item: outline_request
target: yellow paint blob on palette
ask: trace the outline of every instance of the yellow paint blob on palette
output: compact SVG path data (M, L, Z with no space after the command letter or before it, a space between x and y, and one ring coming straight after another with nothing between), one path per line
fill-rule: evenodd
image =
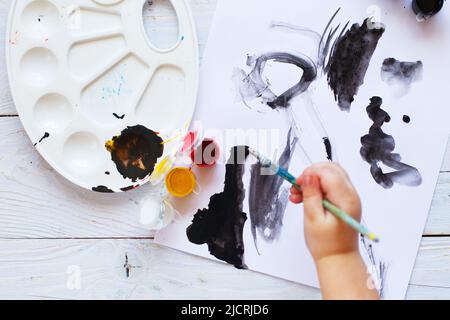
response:
M165 180L167 189L170 194L176 197L183 198L188 196L194 192L197 186L196 178L192 171L188 168L177 167L171 170L167 175Z

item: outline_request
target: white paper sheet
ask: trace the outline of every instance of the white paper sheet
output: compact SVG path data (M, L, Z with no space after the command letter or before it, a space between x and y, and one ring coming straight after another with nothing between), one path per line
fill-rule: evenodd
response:
M271 51L298 51L308 54L314 53L314 42L303 35L274 32L269 26L275 21L308 27L321 33L337 8L342 7L334 23L362 23L365 18L373 15L387 27L377 47L363 83L349 113L340 111L323 75L313 83L309 91L337 153L339 161L348 171L362 199L364 222L383 240L373 247L377 262L382 261L387 268L385 274L384 297L390 299L401 298L405 295L431 202L449 133L448 121L450 114L447 75L450 71L450 8L446 8L431 20L424 23L417 22L407 1L356 0L352 1L260 0L224 0L219 3L203 64L198 107L195 118L197 126L203 127L205 135L214 137L223 143L222 163L210 170L193 168L202 189L200 195L173 202L183 216L175 223L157 234L156 243L212 259L206 245L199 246L189 243L185 232L196 210L208 207L209 197L215 193L223 191L224 165L230 147L245 143L259 148L261 152L271 155L285 147L288 127L285 114L280 112L257 113L236 99L236 90L232 78L235 68L246 68L246 56ZM303 238L302 206L288 205L284 219L281 237L273 243L258 242L261 255L256 251L248 220L244 228L245 261L249 269L312 286L318 286L315 268ZM370 172L370 166L360 157L361 137L367 134L372 123L365 110L372 96L380 96L384 100L382 108L391 114L392 121L383 126L383 131L395 137L396 143L395 152L402 155L403 161L419 169L424 182L418 187L395 186L386 190L374 182ZM407 95L399 97L394 94L392 88L381 80L380 71L383 60L390 57L405 61L421 60L424 65L423 80L413 84ZM304 127L302 141L312 161L323 160L322 148L313 129L311 117L304 109L305 96L299 96L290 101L297 117ZM289 171L299 175L309 162L297 147ZM285 89L296 81L287 69L285 75L274 73L274 88ZM278 132L278 143L263 143L249 137L262 130ZM229 139L230 129L242 130L235 139ZM404 114L411 116L411 124L405 124L402 120ZM244 201L244 211L248 213L248 202ZM248 186L248 173L243 180ZM363 255L367 256L367 250L362 248Z

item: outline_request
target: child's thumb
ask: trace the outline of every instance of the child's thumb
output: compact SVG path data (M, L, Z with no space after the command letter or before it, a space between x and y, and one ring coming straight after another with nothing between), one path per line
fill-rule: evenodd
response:
M323 197L322 192L320 186L320 182L318 177L314 175L306 175L303 180L302 188L305 217L310 220L313 220L321 216L324 212L322 203Z

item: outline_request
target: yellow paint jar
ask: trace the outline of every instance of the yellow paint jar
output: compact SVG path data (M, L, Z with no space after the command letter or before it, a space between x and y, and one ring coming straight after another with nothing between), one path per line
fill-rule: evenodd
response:
M183 198L195 192L196 193L197 184L195 175L193 173L189 168L176 167L169 172L166 176L165 181L168 192L172 195L176 197Z

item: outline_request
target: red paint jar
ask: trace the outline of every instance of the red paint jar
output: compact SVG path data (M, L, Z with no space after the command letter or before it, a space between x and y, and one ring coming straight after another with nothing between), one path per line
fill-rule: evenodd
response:
M195 165L202 168L211 167L216 164L220 157L220 149L218 143L214 140L210 138L205 138L196 148L191 151L191 159Z

